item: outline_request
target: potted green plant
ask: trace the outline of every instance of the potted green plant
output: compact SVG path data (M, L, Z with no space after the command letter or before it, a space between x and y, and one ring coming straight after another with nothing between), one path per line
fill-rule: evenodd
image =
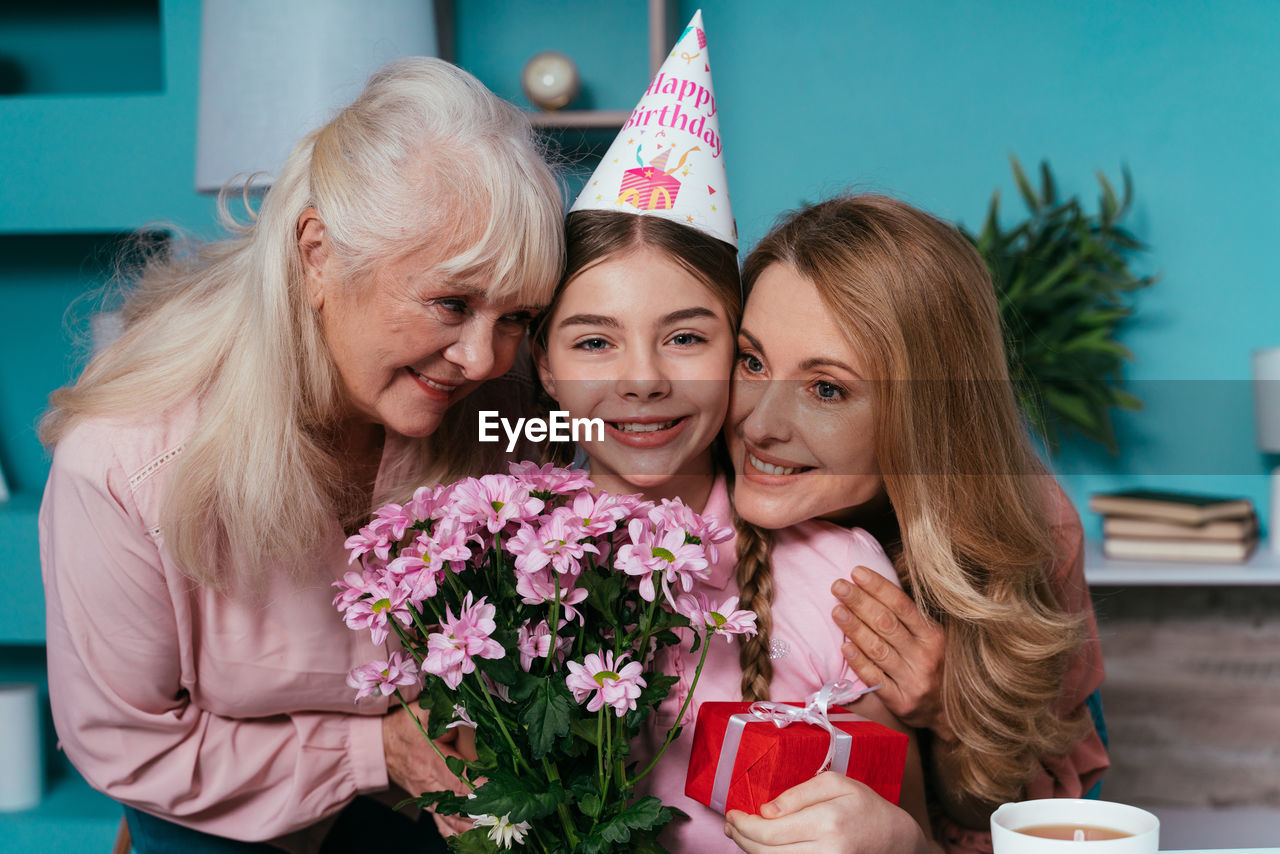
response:
M1156 277L1136 275L1128 266L1128 259L1147 248L1119 224L1131 206L1133 185L1127 168L1123 173L1123 195L1118 195L1102 172L1097 175L1101 190L1098 212L1089 214L1076 196L1061 200L1047 161L1040 165L1040 189L1035 189L1016 158L1010 158L1014 176L1029 216L1006 230L999 222L999 192L993 194L982 230L979 234L964 233L986 260L994 281L1007 340L1010 369L1025 412L1053 451L1068 432L1073 431L1114 451L1118 450L1110 413L1114 409L1139 410L1142 401L1123 389L1122 367L1133 355L1115 339L1118 328L1132 313L1128 294L1151 285Z

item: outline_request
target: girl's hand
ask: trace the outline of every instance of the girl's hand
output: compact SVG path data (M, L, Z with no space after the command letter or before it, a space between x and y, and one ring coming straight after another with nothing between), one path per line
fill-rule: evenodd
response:
M760 817L735 810L728 812L725 833L748 854L784 850L789 854L882 854L886 852L932 852L940 850L926 839L919 825L907 812L885 800L868 787L839 773L828 771L790 789L762 807Z
M852 573L853 584L842 579L834 583L831 590L839 602L831 616L848 640L842 650L849 665L866 684L883 686L878 692L885 706L903 722L918 729L931 729L941 740L954 741L954 734L946 718L941 696L946 636L943 628L925 616L907 594L884 578L864 567L856 567Z

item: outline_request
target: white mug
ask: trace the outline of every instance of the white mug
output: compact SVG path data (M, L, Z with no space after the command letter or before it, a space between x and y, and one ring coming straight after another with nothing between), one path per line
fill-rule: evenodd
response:
M1085 799L1039 799L1001 805L991 816L990 823L995 854L1133 854L1158 854L1159 821L1155 815L1139 808L1119 803ZM1046 826L1071 826L1105 828L1130 834L1122 838L1082 841L1042 838L1025 834L1018 830Z

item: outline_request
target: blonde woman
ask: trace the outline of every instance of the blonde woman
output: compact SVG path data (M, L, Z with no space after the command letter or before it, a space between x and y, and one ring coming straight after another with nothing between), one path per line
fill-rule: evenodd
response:
M739 514L756 528L739 531L739 552L768 562L773 531L816 517L872 531L892 556L906 594L864 569L838 584L837 623L852 641L845 649L850 664L868 684L881 684L884 704L901 718L931 732L931 791L947 851L982 850L989 811L1003 801L1054 794L1046 768L1059 780L1058 795L1080 796L1108 764L1083 702L1102 680L1101 659L1081 562L1081 530L1074 509L1033 451L1009 383L994 290L983 262L955 229L903 203L877 195L830 200L791 214L751 252L743 268L748 297L739 337L739 361L727 431L735 473L734 499ZM760 817L731 813L727 831L748 853L773 850L859 852L929 850L930 845L901 811L840 775L825 774L780 796Z
M459 400L510 369L530 320L550 298L562 266L561 194L526 119L464 72L436 59L397 62L375 75L354 104L300 142L251 223L189 255L159 256L143 269L124 308L124 335L90 363L77 383L54 394L41 434L55 454L39 523L48 614L48 662L55 725L66 753L91 784L124 803L137 851L274 851L260 841L295 851L317 850L331 817L359 795L383 792L391 785L414 793L457 785L404 711L389 712L385 697L353 702L345 673L385 652L343 626L331 605L332 583L348 570L343 543L375 506L426 482L494 469L477 447L476 419Z

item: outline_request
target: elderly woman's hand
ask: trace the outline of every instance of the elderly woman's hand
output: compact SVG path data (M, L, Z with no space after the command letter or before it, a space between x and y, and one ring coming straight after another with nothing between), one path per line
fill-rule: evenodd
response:
M799 854L881 854L885 852L931 852L939 849L927 840L919 825L907 812L885 800L864 784L829 770L790 789L762 807L760 817L733 810L727 814L726 834L748 854L762 854L776 849Z
M885 706L901 721L918 729L930 729L940 738L950 741L955 739L942 706L941 690L946 636L942 627L926 617L906 594L883 577L863 567L856 567L851 574L853 583L842 580L833 583L832 592L840 602L833 611L833 619L849 641L843 647L844 656L852 669L868 685L881 684L879 695Z
M413 716L417 714L425 728L427 711L412 707L413 714L403 708L395 708L383 717L382 731L385 761L389 780L411 795L432 791L451 790L465 797L471 789L452 772L426 741ZM450 728L435 744L445 756L455 756L462 759L475 759L474 731L467 727ZM433 813L433 818L442 835L449 836L469 830L474 824L464 816L441 816Z

